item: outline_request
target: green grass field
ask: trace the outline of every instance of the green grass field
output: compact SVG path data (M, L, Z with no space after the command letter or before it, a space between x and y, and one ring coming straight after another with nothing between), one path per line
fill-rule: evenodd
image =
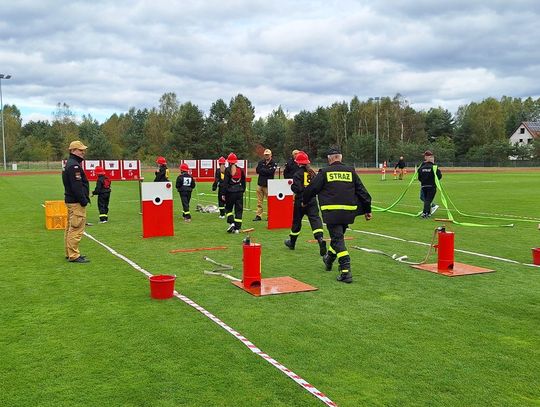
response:
M175 193L175 237L142 239L138 184L133 182L113 182L109 224L98 224L97 201L89 209L88 233L154 274L177 274L176 289L241 333L266 353L308 381L340 406L540 406L540 269L457 252L456 261L494 269L496 273L450 278L414 269L386 257L351 249L353 244L422 260L428 247L410 241L429 243L437 222L388 213L375 213L372 221L357 220L348 233L354 283L348 286L335 281L336 272L325 272L316 245L305 242L313 237L306 223L294 252L283 247L288 230L268 231L263 222L252 222L253 211L244 211L244 227L256 227L251 239L262 244L263 277L290 276L320 288L313 292L255 298L223 279L201 273L213 266L201 259L205 255L234 267L230 274L241 278L243 235L225 234L226 224L215 215L195 213L196 203L215 204L209 184L200 184L192 202L193 223L187 224L180 220L181 205ZM322 403L199 312L176 299L161 301L149 299L149 284L145 276L85 236L80 249L92 262L88 264L69 264L64 258L62 231L46 231L42 202L64 198L59 175L0 176L0 321L0 406L316 406ZM536 218L536 223L516 222L513 228L483 228L450 226L456 233L456 248L531 264L531 248L540 246L540 191L537 172L506 172L502 173L444 174L443 185L463 213ZM362 178L378 207L392 203L406 185L406 181L381 181L378 175L366 175ZM416 182L396 209L413 213L421 210ZM170 254L171 249L217 246L226 245L229 250ZM458 220L494 224L511 222L463 218L456 214ZM253 186L251 209L257 205ZM399 237L406 241L393 240L385 236Z

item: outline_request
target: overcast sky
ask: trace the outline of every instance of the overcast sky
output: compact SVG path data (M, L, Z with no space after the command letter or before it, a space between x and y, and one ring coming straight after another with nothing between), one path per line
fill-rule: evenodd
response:
M540 1L536 0L473 0L355 1L213 0L91 1L17 0L4 5L0 11L0 73L11 74L13 79L2 81L4 103L18 105L24 120L50 119L57 102L67 103L79 116L90 114L101 122L114 113L124 113L130 108L158 107L160 95L175 91L180 102L192 101L207 113L213 102L220 98L227 102L240 92L251 100L258 116L265 116L280 105L292 115L304 109L310 110L357 96L362 100L376 96L392 96L399 92L417 109L442 106L454 113L459 105L493 96L540 97Z

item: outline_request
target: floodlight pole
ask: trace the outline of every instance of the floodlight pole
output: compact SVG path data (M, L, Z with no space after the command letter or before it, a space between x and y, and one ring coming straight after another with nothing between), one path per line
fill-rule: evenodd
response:
M379 103L380 97L376 97L373 99L377 102L376 109L376 150L375 159L376 167L378 170L379 166Z
M11 75L1 74L0 75L0 99L1 119L2 124L1 126L2 130L2 134L3 156L3 163L4 171L7 171L6 154L5 134L4 121L4 108L2 94L2 89L1 85L2 83L2 79L6 79L6 80L11 78Z

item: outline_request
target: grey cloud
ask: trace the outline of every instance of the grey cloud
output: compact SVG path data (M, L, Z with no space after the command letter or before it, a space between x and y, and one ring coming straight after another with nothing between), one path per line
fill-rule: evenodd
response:
M96 109L124 112L131 106L144 107L155 106L162 93L172 91L183 101L190 100L206 110L219 98L226 100L241 92L251 100L259 113L280 105L292 112L358 96L362 98L400 93L419 105L432 103L454 105L459 101L506 95L539 97L540 89L537 79L540 72L540 58L535 51L540 36L536 27L540 16L540 3L535 1L491 2L456 0L444 3L428 1L405 2L353 1L276 2L239 0L226 2L210 1L118 1L79 2L26 0L17 2L4 10L0 33L5 40L0 51L3 69L14 75L10 88L11 97L22 103L28 99L52 106L63 100L79 110Z

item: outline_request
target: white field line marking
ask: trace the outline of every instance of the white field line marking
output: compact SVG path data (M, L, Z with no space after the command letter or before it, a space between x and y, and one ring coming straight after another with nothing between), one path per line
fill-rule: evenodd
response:
M459 249L455 249L456 252L458 252L471 255L505 262L515 264L527 266L532 267L540 267L539 265L530 264L526 263L522 263L518 261L495 256L491 256L486 254L480 253L464 250ZM381 237L385 239L398 241L420 245L427 246L431 245L429 243L421 242L413 240L409 240L389 235L378 233L359 230L348 228L352 231L356 233L361 233L378 237ZM302 222L309 223L309 221L304 218ZM246 208L243 210L247 210Z
M491 216L498 216L514 218L519 219L523 219L536 221L540 221L540 218L534 217L530 217L515 215L506 214L490 213L479 212L479 214Z
M214 315L187 297L175 290L174 296L195 309L235 337L251 351L265 360L283 373L321 401L328 406L336 407L337 405L327 396L301 377L265 353L245 337L222 321ZM125 261L131 266L148 277L153 275L131 260L95 238L86 232L83 234L106 249L112 254Z
M524 263L515 260L494 256L489 255L481 253L464 250L459 249L455 249L456 252L458 252L471 255L505 262L515 264L527 266L532 267L540 267L539 265ZM358 230L348 228L353 232L365 234L380 237L391 240L396 240L419 245L428 246L431 244L412 240L408 240L378 233Z
M499 181L491 180L473 181L458 181L454 180L453 179L452 184L470 184L489 183L496 183Z

